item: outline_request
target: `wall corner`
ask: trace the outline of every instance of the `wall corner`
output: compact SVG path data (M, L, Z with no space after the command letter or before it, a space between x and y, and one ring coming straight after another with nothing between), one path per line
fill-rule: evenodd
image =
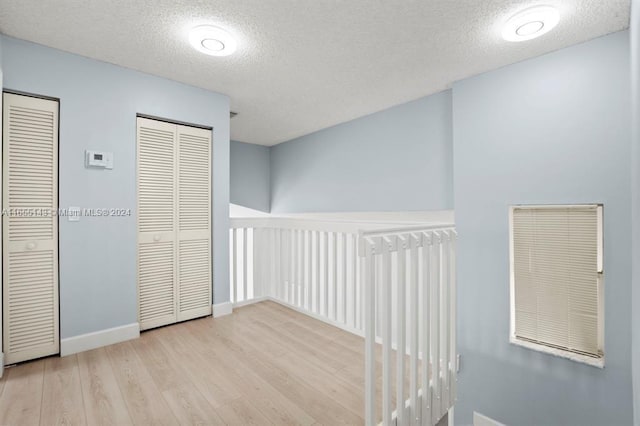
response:
M630 71L631 85L631 154L632 162L631 166L632 230L632 284L631 288L632 294L631 307L632 341L631 360L633 392L634 424L640 426L640 0L632 0L630 24L630 59L631 67Z

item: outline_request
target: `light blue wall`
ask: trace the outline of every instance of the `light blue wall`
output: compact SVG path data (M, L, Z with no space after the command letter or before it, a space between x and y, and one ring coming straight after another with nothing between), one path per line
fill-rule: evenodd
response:
M213 197L214 303L228 301L229 258L228 254L229 152L229 100L227 96L11 38L3 37L4 88L60 98L59 197L60 206L133 208L135 213L130 217L83 218L78 223L60 219L59 235L61 332L63 338L131 323L137 322L136 281L136 112L213 127ZM85 170L83 158L85 148L114 152L114 170Z
M270 186L270 147L244 143L235 141L231 141L230 160L231 164L230 169L231 174L230 179L230 197L231 203L266 212L270 212L270 201L271 197Z
M3 65L2 61L3 39L0 34L0 88L4 87L3 86ZM0 147L2 146L2 127L1 123L3 114L0 114ZM2 269L2 263L0 260L0 283L2 283L3 272ZM0 330L4 330L3 325L3 315L0 315ZM3 374L3 370L2 366L4 361L2 359L0 362L0 379ZM2 149L0 148L0 176L2 172L2 158L1 153ZM0 291L0 314L2 311L2 291ZM2 108L3 96L0 96L0 111ZM0 259L2 256L2 244L0 244ZM2 198L0 195L0 208L2 208ZM0 353L2 353L2 344L0 344ZM1 359L4 356L0 356Z
M449 209L453 208L452 193L451 93L446 91L320 131L273 147L271 151L271 212L369 211L426 210Z
M631 227L629 71L629 32L620 32L459 82L453 87L454 165L456 224L459 235L458 254L458 342L462 360L455 417L458 424L470 424L473 410L510 425L628 425L632 423L631 338ZM509 290L508 205L530 204L605 203L605 341L606 367L600 369L509 344Z
M633 207L632 211L633 241L632 255L633 253L632 310L632 343L633 384L634 392L634 425L640 426L640 0L633 0L630 24L630 32L632 91L632 173L632 193Z

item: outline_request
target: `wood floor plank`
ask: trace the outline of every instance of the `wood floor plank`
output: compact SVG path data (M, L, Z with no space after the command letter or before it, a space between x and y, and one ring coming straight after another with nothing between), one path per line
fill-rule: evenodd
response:
M263 425L271 425L275 424L268 420L249 400L243 398L239 398L220 408L220 412L226 424L231 425L254 425L258 426Z
M287 345L281 339L265 338L264 331L262 325L262 321L258 320L253 320L249 321L237 321L234 325L239 335L253 339L258 339L261 343L261 349L275 357L279 356L287 352Z
M192 384L207 400L212 407L216 408L244 395L239 389L236 377L228 371L223 370L218 363L211 359L205 358L200 355L204 349L201 341L197 341L190 345L185 343L181 336L184 331L178 331L178 327L166 327L158 331L162 333L157 337L162 344L169 352L174 363L181 363ZM180 330L184 328L185 324L180 324Z
M2 394L4 390L5 384L7 380L7 375L6 370L3 375L0 379L0 399L2 396ZM4 366L0 365L0 368L4 368Z
M39 424L41 411L44 373L44 368L45 364L44 360L39 360L22 364L5 370L6 378L5 388L0 399L0 424L5 425L23 425L27 426Z
M229 357L234 357L252 369L281 393L290 399L294 400L318 421L325 424L360 424L364 421L360 416L353 413L345 407L328 398L320 391L310 386L299 378L282 370L266 356L262 356L249 348L251 347L250 341L240 335L230 339L222 334L217 335L225 344L216 346L218 351L230 351Z
M354 414L340 404L328 400L322 392L310 386L300 379L282 370L272 363L256 358L251 358L250 363L255 365L259 374L266 380L270 382L273 386L290 399L295 400L318 421L325 424L361 424L362 420L359 416Z
M256 304L249 305L236 310L239 312L239 318L246 318L251 319L261 315L264 316L268 316L271 322L275 325L284 322L290 321L291 317L288 313L284 313L276 309L274 302L267 301Z
M162 392L162 393L170 408L176 417L180 425L222 425L226 424L215 409L194 389L187 386L181 386L169 389Z
M299 364L299 360L305 358L300 350L306 346L311 347L323 354L324 359L333 357L337 362L344 360L351 361L333 375L334 381L323 381L324 377L319 370L312 365L300 365L299 377L322 390L326 395L330 395L356 413L361 413L364 408L362 393L364 385L364 339L324 323L320 328L324 331L318 334L312 327L317 321L277 304L264 304L257 304L264 310L277 309L283 316L288 311L293 316L292 320L281 322L276 328L266 323L262 324L277 334L286 332L291 338L292 342L288 339L282 340L291 344L287 345L288 351L287 355L274 359L276 363L289 372ZM382 358L381 348L379 344L376 348L377 401L378 417L381 420ZM409 363L407 358L405 365L405 395L409 390ZM395 370L392 368L392 403L395 403ZM322 369L326 369L332 362L317 364ZM392 351L392 365L395 365L396 352ZM345 390L351 388L355 390L352 394ZM278 335L270 337L281 339ZM299 321L298 316L305 319Z
M140 425L156 424L163 425L175 425L179 423L168 406L166 401L149 374L144 363L140 360L128 341L106 347L115 376L125 400L129 414L134 423Z
M91 425L101 425L126 426L132 424L127 407L114 375L109 358L104 348L100 348L78 354L78 360L80 376L83 392L87 421Z
M189 384L189 379L181 371L180 364L174 364L170 358L162 345L158 340L159 334L151 332L143 334L139 339L131 342L133 349L143 361L149 373L160 391L164 391L185 384Z
M313 360L315 364L323 368L331 368L332 373L342 369L349 364L354 357L359 355L358 354L345 348L343 351L335 350L331 351L327 348L339 349L339 347L330 345L334 342L318 334L312 334L302 327L292 332L288 327L292 327L291 322L284 323L277 327L265 322L259 322L254 326L261 330L269 330L278 339L288 346L289 349L293 348L299 352L302 356L309 357Z
M131 344L133 348L144 361L147 369L178 421L181 425L194 424L225 424L216 411L192 384L187 374L183 369L183 364L174 362L158 339L158 334L149 333Z
M58 424L63 425L83 425L87 423L77 358L76 354L65 357L49 357L45 361L42 402L40 425Z
M289 336L277 328L261 322L254 322L253 326L261 336L255 336L247 343L259 353L262 347L262 339L282 341L287 350L283 355L271 358L275 364L285 371L302 379L313 388L320 390L340 404L348 408L356 415L361 415L364 410L364 400L361 392L362 388L354 386L339 375L337 375L333 359L327 358L319 347L312 351L307 344L305 330L301 333L304 337ZM342 368L349 362L345 362L351 357L344 356L344 363L338 363L338 368ZM310 362L315 356L323 359ZM251 336L247 329L244 335L251 338Z
M204 318L144 332L138 339L64 358L52 358L27 363L5 370L5 377L0 380L0 425L75 424L104 425L193 424L326 425L363 425L364 361L364 339L273 302L263 302L234 310L233 314L219 318ZM375 348L378 392L381 388L381 349ZM376 393L379 418L381 394Z
M239 387L243 396L251 401L254 406L266 417L272 422L279 425L310 425L315 423L315 419L297 404L284 396L266 381L256 374L251 367L240 362L234 357L220 357L215 351L209 350L207 351L199 351L198 354L204 358L204 362L218 366L223 369L225 376L233 377L235 385ZM195 321L190 323L192 334L180 333L180 339L192 340L190 344L202 346L202 340L207 342L207 347L216 345L216 339L210 322L201 322Z
M347 345L343 344L341 338L345 334L351 334L341 330L337 333L327 337L327 333L319 333L315 330L309 328L302 325L297 321L292 320L282 324L282 329L287 332L292 336L298 337L308 344L319 346L324 348L329 347L335 348L338 353L333 355L344 361L349 360L347 363L355 356L360 356L364 350L364 339L354 335L355 340L353 344Z
M344 334L351 334L334 326L297 312L276 302L270 301L255 305L262 309L269 309L282 315L289 318L289 321L293 320L297 323L306 328L331 339L334 339Z
M325 371L315 365L305 362L305 359L294 353L290 353L274 360L274 363L287 372L300 377L310 386L318 390L336 402L352 411L357 416L361 416L364 411L364 397L360 389L350 384L337 375L327 375Z
M353 350L360 352L360 351L364 352L364 344L365 342L363 337L351 333L346 332L336 335L334 341L340 344Z

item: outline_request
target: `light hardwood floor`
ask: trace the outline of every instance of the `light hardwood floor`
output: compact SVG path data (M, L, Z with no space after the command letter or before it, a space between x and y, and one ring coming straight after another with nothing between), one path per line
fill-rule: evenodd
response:
M209 317L144 332L139 339L62 358L52 357L8 368L0 382L0 425L109 424L113 425L184 424L275 425L288 424L313 425L363 424L363 382L364 372L363 339L272 302L263 302L234 310L232 315L214 319Z

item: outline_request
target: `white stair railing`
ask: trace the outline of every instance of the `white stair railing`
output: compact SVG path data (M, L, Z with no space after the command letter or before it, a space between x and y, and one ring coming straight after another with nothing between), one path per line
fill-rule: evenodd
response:
M456 233L452 226L401 225L389 229L387 224L366 222L330 221L271 217L231 219L230 242L231 282L230 286L231 300L235 307L264 300L272 300L365 338L365 423L372 426L381 420L383 425L435 425L453 405L456 397L455 276L455 255ZM378 368L382 370L381 389L376 386ZM376 359L376 345L381 345L382 359ZM376 397L380 393L382 397L381 407L376 407Z
M363 322L363 306L359 275L360 258L357 254L358 227L351 223L325 222L298 220L232 219L230 234L231 285L230 290L232 304L238 306L262 300L270 299L362 336Z
M456 233L453 227L437 228L425 227L410 229L395 229L361 232L359 252L364 261L365 335L365 418L367 425L376 424L379 417L376 408L376 365L375 352L377 341L382 344L382 398L381 417L383 425L435 425L453 405L456 397L456 369L457 363L455 325L455 253ZM392 378L392 371L395 366L395 384ZM405 375L407 361L410 367ZM392 398L395 387L395 404ZM408 384L408 396L404 391Z

